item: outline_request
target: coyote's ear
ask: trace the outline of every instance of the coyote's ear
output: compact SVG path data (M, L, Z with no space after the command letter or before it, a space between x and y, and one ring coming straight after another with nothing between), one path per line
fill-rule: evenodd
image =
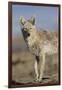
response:
M24 25L26 21L24 17L20 17L20 24Z
M31 19L29 20L34 26L35 22L35 17L31 17Z

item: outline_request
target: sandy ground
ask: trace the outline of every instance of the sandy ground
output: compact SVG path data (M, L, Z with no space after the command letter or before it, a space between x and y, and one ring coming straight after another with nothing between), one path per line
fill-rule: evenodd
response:
M32 55L31 54L28 50L21 50L21 51L14 53L16 52L13 52L12 59L12 80L20 83L35 83L35 82L34 79L35 81L35 76L34 65L35 57ZM52 55L54 56L46 56L46 63L43 77L43 81L40 83L46 83L50 81L54 81L52 80L58 81L58 59L57 55Z

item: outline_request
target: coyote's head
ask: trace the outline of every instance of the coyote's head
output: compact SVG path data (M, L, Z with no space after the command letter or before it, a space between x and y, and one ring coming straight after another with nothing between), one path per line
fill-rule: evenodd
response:
M35 29L35 19L36 18L32 17L28 20L27 20L23 17L20 18L20 23L22 26L22 30L23 36L25 40L26 40L29 36L30 38L31 32L32 34Z

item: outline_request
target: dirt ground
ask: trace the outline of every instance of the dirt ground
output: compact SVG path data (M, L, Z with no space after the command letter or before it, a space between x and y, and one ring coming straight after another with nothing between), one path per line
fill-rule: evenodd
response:
M23 51L15 52L13 53L12 58L12 80L19 83L35 83L35 76L34 65L35 57L32 55L31 54L28 50L21 50ZM46 56L46 61L44 73L43 77L43 81L40 83L47 83L54 80L54 81L58 81L58 59L57 55L52 55L54 56Z

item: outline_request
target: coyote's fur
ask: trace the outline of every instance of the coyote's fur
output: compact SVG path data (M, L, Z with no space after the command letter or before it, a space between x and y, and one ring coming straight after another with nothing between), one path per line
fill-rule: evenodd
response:
M49 31L40 31L42 32L37 31L37 28L35 26L35 18L33 17L30 18L32 19L27 20L23 17L21 17L20 22L22 26L22 31L24 39L31 53L35 55L36 58L34 68L35 68L36 80L37 81L42 81L44 69L45 67L46 55L51 55L58 52L58 42L57 33Z

